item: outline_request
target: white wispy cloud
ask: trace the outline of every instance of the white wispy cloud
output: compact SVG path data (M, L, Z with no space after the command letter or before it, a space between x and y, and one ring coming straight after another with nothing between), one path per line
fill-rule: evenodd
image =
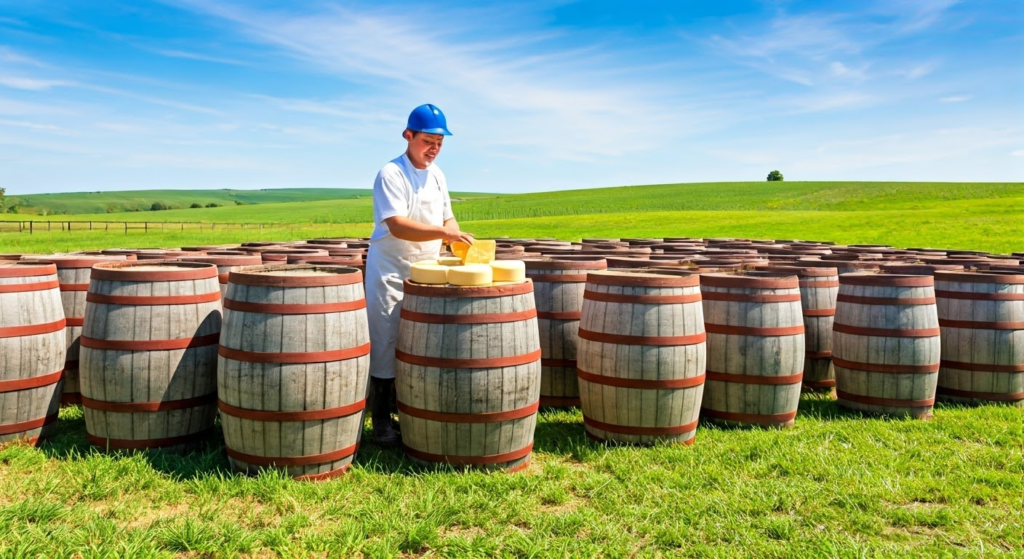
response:
M501 146L515 146L556 158L575 160L619 155L651 147L684 126L686 115L657 97L659 88L639 89L622 78L631 71L624 62L581 46L568 50L546 44L545 55L508 47L517 43L534 45L546 39L528 33L495 41L468 38L479 25L448 11L442 21L400 11L375 10L358 12L335 6L312 13L263 12L225 3L188 1L175 3L195 11L235 23L242 33L334 76L388 92L376 101L385 110L407 112L412 100L462 107L461 123L472 122L475 128L494 132L480 135L501 155ZM329 106L291 103L290 110L343 114L345 109Z
M42 123L27 121L0 119L0 126L14 127L28 129L36 131L41 131L67 135L77 134L74 131L58 126L51 124Z
M76 83L63 80L43 79L21 76L0 76L0 85L15 89L30 91L45 91L57 87L61 87L74 86Z
M1024 149L1019 149L1021 150L1016 150L1011 152L1011 156L1016 157L1024 157Z
M973 95L954 95L940 98L940 102L945 103L959 103L969 101L973 99Z
M180 50L154 49L153 52L167 57L187 59L208 62L230 65L242 66L247 64L239 60L200 53Z

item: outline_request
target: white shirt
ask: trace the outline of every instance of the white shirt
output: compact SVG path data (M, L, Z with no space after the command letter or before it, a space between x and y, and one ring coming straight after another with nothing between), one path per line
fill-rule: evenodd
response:
M433 164L424 169L415 169L406 153L385 165L377 175L373 188L373 205L375 228L370 241L371 245L386 238L394 239L384 221L390 217L399 216L406 217L428 225L442 226L445 221L454 217L445 176L439 167ZM438 243L440 241L431 241L426 243L412 243L420 245Z

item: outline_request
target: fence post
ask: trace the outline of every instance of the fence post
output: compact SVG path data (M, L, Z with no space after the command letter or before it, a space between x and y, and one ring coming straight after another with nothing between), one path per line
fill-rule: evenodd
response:
M128 224L129 223L125 222L124 223L125 234L129 233L128 232Z
M144 226L145 228L144 232L147 233L148 233L148 222L144 222Z
M30 221L29 223L30 235L33 234L34 230L34 221Z

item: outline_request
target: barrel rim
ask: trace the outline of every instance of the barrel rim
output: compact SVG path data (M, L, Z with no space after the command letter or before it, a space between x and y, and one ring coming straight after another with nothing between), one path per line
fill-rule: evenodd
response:
M206 279L217 279L218 270L215 265L206 263L182 262L172 259L167 260L155 260L107 262L93 265L90 280L111 281L141 281L145 282L162 281L180 281ZM131 270L132 267L167 267L168 270L159 271L153 270Z
M517 295L532 294L534 290L532 280L528 277L521 283L484 286L460 287L445 285L419 284L406 279L403 284L404 295L411 295L431 297L464 298L499 297Z
M558 257L543 260L539 259L523 259L527 270L603 270L607 268L607 259L603 257L593 256L579 256L581 257L571 259Z
M1008 273L1001 271L993 273L967 272L937 271L935 275L935 281L943 281L955 283L977 283L1008 284L1013 285L1024 284L1024 274L1019 275Z
M699 281L701 286L728 288L739 288L748 289L752 288L771 289L799 289L799 277L795 274L788 274L775 277L763 277L712 272L700 274Z
M126 255L58 255L31 255L23 259L26 261L38 261L51 262L55 264L57 269L73 269L90 268L96 264L107 262L122 262L127 261Z
M206 263L221 266L234 266L259 265L263 262L259 255L249 253L245 254L225 255L215 255L191 256L181 257L177 259L180 262L187 262Z
M352 285L363 282L362 272L355 267L336 265L277 264L273 265L245 266L229 272L228 284L263 287L307 287ZM302 270L319 271L329 272L333 275L315 276L267 275L271 271L300 271Z
M798 277L826 277L839 275L838 268L832 267L817 267L799 266L773 265L757 265L754 267L758 270L783 273L788 272L795 273Z
M12 278L35 277L51 275L55 275L57 271L56 265L51 262L43 260L32 261L30 260L20 260L16 261L6 261L0 262L0 278Z
M855 272L853 273L840 274L840 285L868 286L879 287L934 287L934 278L929 275L882 274L866 272Z
M605 270L600 271L588 272L586 283L594 285L608 285L632 287L699 287L701 278L696 274L686 275L678 275L662 274L655 272L632 272Z

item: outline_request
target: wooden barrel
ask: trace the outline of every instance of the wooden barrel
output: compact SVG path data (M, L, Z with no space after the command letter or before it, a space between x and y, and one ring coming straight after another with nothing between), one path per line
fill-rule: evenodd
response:
M109 449L145 449L182 446L198 441L214 426L216 393L216 349L221 326L221 298L216 268L213 264L158 261L96 264L92 269L80 342L80 382L88 441L94 445Z
M244 266L257 266L262 264L262 259L258 254L242 253L237 254L223 254L192 256L178 258L177 260L183 262L196 262L213 264L217 266L218 274L218 280L222 295L226 292L229 273L234 270Z
M527 468L532 452L536 415L539 405L541 357L532 282L528 279L522 283L479 287L454 287L422 285L406 281L396 351L396 390L404 451L417 462L516 471Z
M926 419L932 416L940 358L940 332L932 276L884 275L868 273L840 274L840 285L833 331L833 362L836 374L838 404L844 407L864 412Z
M361 435L369 375L369 337L362 274L353 268L337 266L282 265L244 268L231 272L224 300L224 325L218 362L218 403L229 460L235 469L249 474L273 467L299 480L321 480L345 473L355 457Z
M699 279L696 275L665 275L653 273L608 271L588 273L579 333L578 370L581 403L586 433L592 439L627 443L648 444L663 442L690 444L694 441L704 388L706 349Z
M64 340L65 320L58 289L57 271L54 264L46 262L22 262L0 261L0 444L18 439L33 444L53 433L59 410L65 350Z
M708 334L707 387L701 412L703 417L728 425L757 425L771 427L788 427L794 424L800 396L805 355L804 326L798 277L788 272L747 272L747 276L719 273L701 274L700 279L706 330Z
M804 391L831 391L835 386L834 369L832 363L832 331L839 284L837 268L811 268L786 265L784 266L757 266L758 270L770 272L791 273L797 275L799 282L801 303L805 333L805 354L802 387Z
M941 336L941 360L937 388L939 399L962 403L1004 403L1024 408L1024 274L1005 273L958 273L937 271L935 275L935 292Z
M580 403L576 368L577 362L578 333L587 271L606 269L606 260L598 257L587 257L586 259L568 260L525 260L526 274L534 283L534 298L537 311L539 336L541 351L541 376L540 401L542 406L559 407L578 407Z
M53 255L26 257L33 260L45 260L56 265L61 301L66 321L65 336L66 355L64 369L62 398L60 402L64 405L73 405L82 403L79 383L79 361L80 345L79 341L84 321L87 294L92 266L101 262L122 261L126 259L124 255L91 256L81 255Z

